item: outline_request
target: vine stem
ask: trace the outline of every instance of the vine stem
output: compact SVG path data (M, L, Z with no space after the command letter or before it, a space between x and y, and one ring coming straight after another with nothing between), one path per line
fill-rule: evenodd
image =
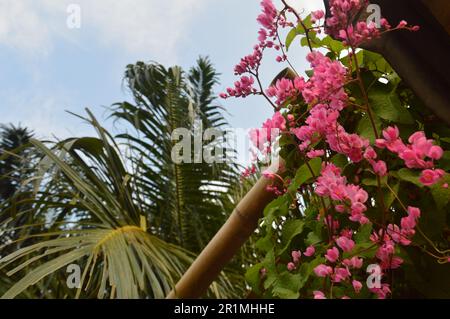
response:
M435 246L435 245L425 234L417 224L417 227L416 227L421 236L430 244L435 251L439 253L444 255L450 252L450 249L446 250L441 250ZM405 205L402 201L398 196L396 192L392 189L388 183L386 183L387 188L389 189L406 213L408 213L408 210ZM425 251L431 255L431 253L425 250ZM437 257L433 255L432 255L433 257Z
M284 49L284 45L281 40L278 29L278 23L281 15L285 15L284 14L288 8L286 6L281 12L279 16L278 17L277 21L276 36L278 40L281 51L283 55L283 56L290 67L298 77L299 75L299 74L294 67L287 56L287 55Z
M376 126L373 113L371 108L369 99L368 94L363 81L356 52L356 50L352 44L351 47L351 53L354 59L355 64L355 68L357 75L358 84L364 99L364 103L366 104L366 110L376 139L379 139L379 133ZM382 224L384 225L383 230L383 236L385 231L387 210L385 206L384 195L381 186L381 180L380 176L376 173L377 183L377 188L380 204L382 211ZM346 30L347 36L348 38L349 36Z
M248 72L251 74L256 78L258 85L260 89L260 93L259 91L258 94L263 96L271 105L276 112L278 109L278 108L272 101L264 92L264 90L262 84L260 80L258 71L255 72Z
M309 30L305 25L303 22L302 18L300 16L296 11L296 10L289 5L287 4L286 0L282 0L283 5L284 3L285 9L289 9L296 17L298 21L298 23L300 23L305 31L305 35L307 40L307 42L310 52L312 52L313 51L311 43L309 36Z
M327 219L328 215L328 211L324 200L321 196L320 199L320 201L322 205L324 210L325 218L327 222L326 224L327 226L329 241L331 244L332 240L332 236L331 229L332 225L330 225L330 223ZM312 169L311 165L310 165L308 160L305 160L305 163L313 178L315 181L317 178L317 177Z

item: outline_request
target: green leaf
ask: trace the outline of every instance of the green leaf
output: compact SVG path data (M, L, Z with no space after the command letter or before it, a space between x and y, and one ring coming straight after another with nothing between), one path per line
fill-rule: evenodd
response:
M354 256L358 256L368 258L372 258L375 256L377 249L377 245L369 241L370 242L365 242L358 244L356 244L352 250L352 251L343 253L343 258L348 258Z
M343 169L348 164L348 160L346 156L342 154L337 154L331 158L331 162L337 166Z
M266 217L267 227L271 227L272 222L278 217L287 215L288 212L291 199L288 193L284 195L277 198L267 205L264 211L264 216Z
M307 236L305 243L308 245L315 245L321 242L322 242L322 238L314 232L310 232Z
M264 268L262 263L259 263L247 269L246 273L245 274L245 279L255 293L260 293L260 288L259 288L261 280L261 274L260 272L262 268Z
M286 48L287 52L293 41L299 34L296 28L293 28L288 34L285 41Z
M367 113L363 115L363 116L359 122L357 128L357 133L361 136L369 140L372 144L374 143L376 138L373 127L372 123L368 114ZM382 127L382 124L378 116L373 116L374 123L376 128L378 132L380 132Z
M281 240L283 246L280 252L280 255L286 251L286 250L289 246L292 240L298 235L302 233L304 226L304 221L302 220L297 219L295 220L290 220L286 222L283 226L283 231L282 235Z
M389 86L380 83L373 86L371 90L369 90L369 102L371 106L374 113L381 118L388 121L396 123L405 124L414 124L414 120L408 109L402 106L401 100L395 91L391 91Z
M370 223L366 223L368 224L361 225L357 233L355 234L354 239L356 244L359 244L368 242L371 234L373 225Z
M377 187L378 185L377 177L375 176L371 177L365 178L362 180L362 184L368 186L372 186ZM380 181L382 188L387 182L387 176L383 176Z
M332 51L337 54L338 57L344 48L343 43L340 41L335 40L329 36L327 36L321 40L321 44L324 46L325 46L331 51Z
M266 235L266 236L261 238L257 241L255 245L257 249L259 249L262 251L267 252L273 249L274 248L274 244L271 237L271 232Z
M385 203L385 207L388 209L390 208L396 199L395 194L396 194L398 194L400 186L400 182L399 184L398 182L392 186L391 185L392 192L389 188L383 188L384 199ZM393 190L395 193L394 195L393 191L392 193Z
M383 56L377 53L366 50L362 50L364 65L367 68L372 71L378 71L385 74L393 72L393 70L391 67L383 57Z
M321 168L322 161L320 158L316 158L309 161L309 168L307 164L302 165L298 170L297 169L296 175L293 181L289 187L290 192L295 192L298 188L314 176L311 174L311 169L314 174L315 177L319 175Z
M440 168L446 171L450 170L450 151L444 151L443 157L439 160L439 168ZM450 138L449 141L446 143L450 143ZM441 141L445 139L441 138Z
M289 272L283 272L277 279L274 284L273 292L274 296L284 299L295 299L299 298L299 293L301 281L302 278L300 274L293 274Z
M445 188L441 186L445 183L450 184L450 175L446 174L442 181L436 184L431 187L431 192L438 209L442 209L449 203L450 199L450 188Z
M405 168L398 170L397 174L400 179L404 181L409 182L416 185L417 186L422 188L423 186L423 184L419 182L420 174L420 173L416 171L415 171Z

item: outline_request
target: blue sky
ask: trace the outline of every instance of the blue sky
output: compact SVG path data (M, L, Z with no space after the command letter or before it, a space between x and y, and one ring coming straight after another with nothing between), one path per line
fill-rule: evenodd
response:
M187 68L193 64L199 55L209 56L221 74L221 85L216 88L218 94L234 82L233 67L241 57L251 52L252 46L256 41L258 26L255 20L260 11L259 0L132 0L0 0L0 118L0 123L21 123L33 129L39 137L46 138L55 135L60 138L92 134L90 128L79 119L67 114L65 109L82 115L85 107L89 107L101 119L105 118L104 107L130 98L122 84L123 71L126 65L138 61L157 61L167 66L178 65ZM264 120L271 116L271 108L261 97L233 100L220 101L230 114L228 118L231 126L240 128L259 127ZM66 24L68 15L67 8L73 2L81 7L81 29L69 29ZM269 55L263 68L263 79L266 85L285 66L274 63L274 56ZM291 0L299 8L321 8L321 0ZM300 70L305 68L304 59L306 52L302 49L298 49L291 54Z

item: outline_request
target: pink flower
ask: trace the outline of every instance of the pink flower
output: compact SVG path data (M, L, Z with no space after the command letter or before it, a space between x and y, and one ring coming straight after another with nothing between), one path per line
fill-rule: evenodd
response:
M387 175L387 166L385 162L380 160L381 161L374 162L373 165L374 172L378 175L383 177L383 176Z
M333 269L329 266L323 265L325 264L321 264L317 266L314 269L315 274L319 277L326 277L332 274L333 273Z
M307 157L311 159L314 158L323 156L325 153L325 151L323 150L312 150L307 153Z
M333 249L329 249L327 250L327 254L325 256L326 259L332 263L336 262L336 261L339 257L339 252L337 248L335 247L331 248Z
M382 283L381 288L371 288L370 291L376 294L377 294L378 298L381 299L385 299L391 292L390 287L389 289L389 284L383 284Z
M290 262L287 264L287 269L290 271L292 271L296 269L296 267L294 263Z
M377 154L374 149L370 146L368 147L367 147L364 153L364 158L368 160L373 160L377 158Z
M301 255L302 254L300 250L296 251L292 251L291 253L291 256L293 260L294 263L298 263L300 261Z
M408 23L404 20L401 20L398 25L397 28L402 28L406 27Z
M359 294L362 288L362 283L360 281L354 280L353 279L352 284L354 289L357 294Z
M408 215L412 217L418 219L416 218L420 218L420 209L416 207L409 206L408 209Z
M337 245L343 250L343 251L348 252L352 250L355 244L354 241L346 237L342 236L336 240Z
M410 216L409 216L401 219L401 227L404 229L414 229L416 225L416 223L415 219Z
M311 14L312 17L311 20L314 24L317 20L318 20L322 19L325 15L323 10L316 10L318 11L313 11Z
M309 246L304 253L305 256L310 257L314 255L315 254L315 250L314 246Z
M393 269L398 269L401 265L402 263L403 265L403 259L397 256L393 256L390 262L390 268Z
M355 256L350 259L347 259L343 260L343 264L347 266L348 267L356 269L360 269L362 267L363 263L363 259L359 258Z
M346 280L349 276L350 278L351 274L350 271L346 268L335 268L334 276L333 277L333 281L336 282L340 282Z
M314 299L326 299L326 298L323 292L319 291L313 291L314 297Z
M394 126L393 127L389 127L384 130L383 133L382 133L387 142L395 142L399 137L399 131L398 127Z
M380 36L380 31L373 22L359 21L354 24L354 21L357 20L359 12L365 9L369 1L351 0L330 0L329 4L331 17L326 19L327 33L340 38L348 45L357 46L366 41ZM384 29L389 30L390 26L385 19L382 19L381 24Z
M289 79L285 78L279 79L274 86L269 87L266 91L266 94L270 97L277 97L276 104L281 105L290 99L294 99L300 94L299 90L303 89L304 83L304 78L297 77L293 81ZM282 57L278 57L280 58L278 62L280 62L284 59Z
M343 201L350 200L351 206L350 212L351 214L350 220L363 224L368 222L368 219L362 214L368 209L364 204L368 199L368 193L356 185L348 184L345 177L341 176L341 172L339 168L329 162L323 168L320 176L317 181L315 192L320 196L324 197L329 196L334 200ZM337 209L341 210L345 207L337 206Z
M438 169L433 170L429 169L425 169L427 170L422 171L419 181L424 185L427 186L431 186L437 183L445 174L444 170Z
M435 160L440 160L438 159L442 158L443 154L444 153L442 148L438 146L432 146L429 150L427 156Z
M263 13L262 13L258 16L257 21L265 28L271 31L277 30L276 29L276 23L277 11L272 1L273 0L264 0L261 2L261 6L263 10Z
M240 97L245 97L256 92L256 90L253 86L254 82L254 78L250 76L242 76L239 81L234 82L235 87L233 88L229 88L228 87L227 92L229 96Z
M433 161L441 158L443 154L443 151L441 147L433 145L434 141L426 138L425 133L421 131L416 132L408 138L409 145L405 145L399 136L398 127L388 127L383 132L384 139L380 139L376 140L376 146L382 148L387 148L392 152L397 153L399 157L403 160L408 168L413 168L430 169L434 167Z
M286 120L283 115L279 112L275 112L271 119L267 119L263 124L261 129L252 129L249 133L249 137L253 145L258 149L265 154L270 152L270 147L266 144L270 144L279 136L280 132L286 130Z

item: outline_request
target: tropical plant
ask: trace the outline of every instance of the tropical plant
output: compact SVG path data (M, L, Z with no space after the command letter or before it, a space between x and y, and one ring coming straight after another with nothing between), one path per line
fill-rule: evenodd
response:
M12 282L2 298L31 295L46 298L96 297L101 298L164 298L204 244L226 218L230 199L225 195L237 181L236 168L227 164L173 163L171 159L171 149L178 142L170 137L173 129L183 127L190 132L198 122L197 117L204 127L222 128L226 123L217 106L213 106L212 89L218 78L209 61L200 58L197 65L186 74L178 67L167 69L160 65L139 63L127 67L126 78L137 105L126 102L114 105L112 115L117 121L130 125L134 131L114 137L102 127L89 110L86 120L96 129L98 137L71 138L57 143L44 143L34 139L30 141L43 156L34 179L33 197L21 201L29 204L34 217L40 222L27 224L7 231L14 232L20 229L34 229L12 243L22 243L20 248L0 260L0 271L6 270ZM219 297L237 296L244 288L240 269L229 269L211 287L209 295ZM82 271L77 290L69 289L70 279L64 271L72 263ZM11 209L11 205L3 207L2 212Z
M30 189L28 181L33 175L34 171L34 166L38 159L38 154L32 148L30 142L33 134L28 128L11 125L0 125L0 206L9 208L0 212L0 233L3 230L1 224L7 220L9 223L9 227L16 228L32 221L32 216L27 213L28 209L27 205L21 205L14 199L23 198L30 195ZM21 232L16 231L0 236L0 246L5 243L18 238ZM0 250L0 255L7 254L17 247L10 246Z
M160 65L148 65L141 62L127 67L125 79L135 99L134 105L127 102L116 104L112 116L116 119L125 120L135 131L118 135L125 143L133 155L131 159L138 176L137 183L141 196L149 200L143 204L151 217L151 225L163 238L193 251L201 250L222 224L227 213L223 209L223 197L227 190L237 182L236 167L228 163L206 162L203 158L203 147L197 153L195 143L203 140L205 130L209 128L223 129L227 124L218 105L214 103L213 87L217 82L217 74L208 60L199 58L197 66L190 69L185 75L180 67L166 69ZM187 144L194 152L188 154L188 162L178 163L173 160L173 151L178 137L173 132L178 128L186 130L189 134ZM223 140L219 138L213 141L207 141L210 147L223 145Z
M0 126L0 201L4 201L13 196L13 195L20 186L21 181L23 181L27 178L27 170L28 170L26 157L27 155L27 151L25 147L29 142L33 135L27 128L10 124L9 126L3 125Z

